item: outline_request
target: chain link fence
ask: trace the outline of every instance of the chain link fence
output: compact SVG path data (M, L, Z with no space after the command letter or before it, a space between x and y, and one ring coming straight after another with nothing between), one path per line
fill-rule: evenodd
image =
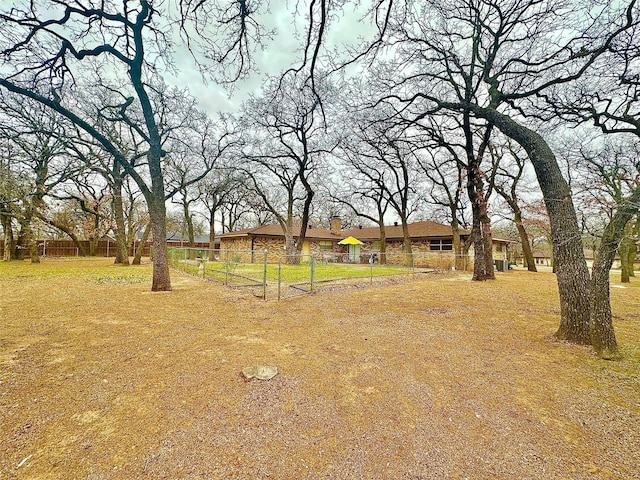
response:
M418 253L409 254L399 253L371 254L356 256L346 253L327 253L292 255L281 255L275 260L265 251L247 250L243 251L217 250L198 248L169 248L170 266L205 279L220 282L228 286L247 289L260 298L280 300L311 293L328 285L349 284L366 282L371 283L378 279L395 275L409 275L459 269L464 269L471 264L467 256L459 258L452 254Z
M168 248L169 263L172 267L205 279L220 282L228 286L248 289L256 296L266 299L267 276L266 272L267 264L267 256L265 251L234 251L197 248Z

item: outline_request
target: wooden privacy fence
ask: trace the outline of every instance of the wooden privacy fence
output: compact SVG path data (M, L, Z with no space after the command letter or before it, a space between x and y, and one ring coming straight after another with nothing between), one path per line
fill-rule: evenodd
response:
M45 257L71 257L91 254L90 241L86 240L78 242L83 248L78 247L72 240L40 240L37 242L39 255ZM115 257L116 251L116 242L113 240L101 240L96 243L95 256L102 257ZM139 249L143 248L142 256L150 256L151 248L151 241L144 244L137 242L132 242L129 246L129 256L134 256ZM188 246L188 242L180 241L167 241L168 246L179 247ZM195 248L209 248L209 243L196 242ZM0 241L0 258L4 253L4 244ZM27 259L30 253L26 250L24 255Z

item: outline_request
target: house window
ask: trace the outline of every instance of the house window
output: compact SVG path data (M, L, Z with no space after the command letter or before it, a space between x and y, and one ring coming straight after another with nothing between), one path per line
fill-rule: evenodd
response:
M503 252L503 244L496 244L496 252Z
M321 251L332 251L333 249L333 242L331 241L322 241L322 239L319 243L319 247Z
M371 245L371 251L374 252L378 252L380 251L381 243L380 241L373 241Z
M431 251L453 251L453 244L451 239L441 239L439 240L430 240L429 244Z

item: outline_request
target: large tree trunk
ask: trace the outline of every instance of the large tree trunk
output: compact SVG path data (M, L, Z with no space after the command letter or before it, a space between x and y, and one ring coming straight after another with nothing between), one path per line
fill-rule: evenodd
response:
M462 242L461 240L459 223L454 215L451 224L453 239L453 250L455 258L454 260L455 270L461 271L465 269L464 261L462 253Z
M153 237L152 246L153 263L152 284L152 291L170 291L171 287L166 236L166 212L164 200L164 195L154 195L154 198L147 198L148 208Z
M187 239L189 248L188 253L188 257L191 261L196 258L195 243L195 235L194 230L193 217L190 211L189 204L186 199L186 192L183 201L183 214L185 221L187 233Z
M630 267L629 273L630 277L635 277L635 260L638 253L638 244L636 243L640 237L640 208L636 214L636 218L634 226L632 230L632 234L634 242L630 247L629 255Z
M137 180L146 200L152 227L153 243L153 248L152 252L153 258L152 291L171 291L171 286L166 234L166 214L164 180L162 168L162 159L165 154L162 148L162 141L154 114L154 109L147 94L145 85L142 80L142 56L137 56L134 62L130 63L129 75L140 102L149 135L149 149L146 156L148 164L149 175L151 180L151 189L148 189L144 182ZM142 51L142 33L138 30L135 35L136 46ZM143 12L149 6L144 4Z
M193 217L189 211L188 207L185 207L185 214L186 212L185 218L187 229L188 244L190 248L195 248L195 234L193 221Z
M211 216L209 220L209 253L208 257L209 261L215 261L215 211L211 211Z
M468 190L472 206L472 225L471 236L474 249L474 264L472 280L477 281L494 280L495 276L493 261L492 240L490 225L490 221L488 215L486 202L479 195L477 181L472 178L469 182ZM470 177L475 177L475 175L470 175Z
M16 240L13 254L13 258L17 260L25 260L25 255L28 249L28 237L30 234L30 225L32 220L30 208L26 208L23 215L18 219L20 229L19 227L18 235Z
M479 215L477 206L472 203L472 227L470 235L471 240L474 250L474 260L472 280L479 281L486 280L485 271L485 260L484 243L482 240L482 236Z
M490 218L488 212L488 203L485 199L481 204L482 210L481 220L482 238L484 245L484 254L486 278L488 280L495 279L495 274L493 254L493 245L491 227Z
M40 255L38 249L37 239L34 234L30 224L29 230L28 241L30 256L30 262L33 264L39 264L41 261Z
M550 219L553 247L554 266L557 278L560 300L561 318L560 325L555 335L560 339L580 344L592 344L590 330L590 295L589 290L590 278L582 246L580 230L569 187L562 175L555 156L546 141L537 133L518 123L508 116L491 109L476 107L474 113L492 122L506 135L514 140L525 149L534 167Z
M29 251L30 262L34 264L40 263L40 257L37 248L37 240L35 237L33 226L34 216L34 209L32 205L29 205L26 211L23 219L21 223L21 230L19 236L16 254L16 257L20 260L24 259L25 252Z
M300 263L300 258L297 253L297 245L293 233L290 229L289 231L285 231L285 243L284 247L286 258L285 256L285 261L287 264L296 265ZM287 227L289 229L293 227Z
M482 160L490 138L492 127L487 125L482 142L478 148L477 154L475 153L474 138L469 111L464 111L463 126L465 137L465 146L467 161L467 190L472 209L472 230L471 234L474 247L474 267L472 280L476 281L495 280L495 274L493 265L492 244L490 228L490 220L488 214L488 203L485 197L483 174L481 167Z
M403 242L403 251L405 258L404 264L408 267L412 267L414 263L413 264L413 259L412 246L411 239L408 227L407 219L402 217Z
M383 217L381 215L378 225L379 225L380 239L379 263L383 265L387 263L386 246L387 248L386 241L386 229L385 229Z
M13 235L12 220L11 216L3 213L4 214L0 214L1 222L4 234L4 240L3 261L11 261L13 257L14 239Z
M114 231L116 242L116 253L114 263L122 265L129 265L129 255L126 231L126 225L124 215L124 209L122 197L122 179L120 173L120 165L114 163L113 174L114 180L113 191L112 208L116 227Z
M630 283L630 272L633 267L633 260L631 257L631 248L632 240L628 238L623 238L618 247L618 253L620 258L621 268L621 283ZM633 255L635 258L635 251Z
M303 206L301 224L297 247L296 255L301 255L306 239L306 235L309 222L310 209L313 199L315 193L304 172L305 171L301 171L300 176L301 181L305 189L306 194ZM305 161L306 159L306 153L305 155ZM306 150L306 143L305 148Z
M637 255L637 246L635 243L631 243L629 247L627 258L628 266L629 264L628 273L629 277L634 277L635 275L635 259Z

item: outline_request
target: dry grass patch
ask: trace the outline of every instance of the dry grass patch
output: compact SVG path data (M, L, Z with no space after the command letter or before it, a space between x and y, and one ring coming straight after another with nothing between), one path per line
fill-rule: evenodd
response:
M249 295L173 272L174 292L149 293L150 266L122 268L98 258L93 260L45 260L42 264L0 263L0 479L72 479L227 479L361 479L518 478L639 479L640 449L640 281L612 290L616 329L625 359L616 363L598 360L589 349L553 341L559 313L555 279L550 273L508 272L494 282L472 283L467 276L417 277L415 281L354 289L342 288L283 302L264 302ZM279 373L273 380L245 382L239 373L244 366L258 364L278 365Z

